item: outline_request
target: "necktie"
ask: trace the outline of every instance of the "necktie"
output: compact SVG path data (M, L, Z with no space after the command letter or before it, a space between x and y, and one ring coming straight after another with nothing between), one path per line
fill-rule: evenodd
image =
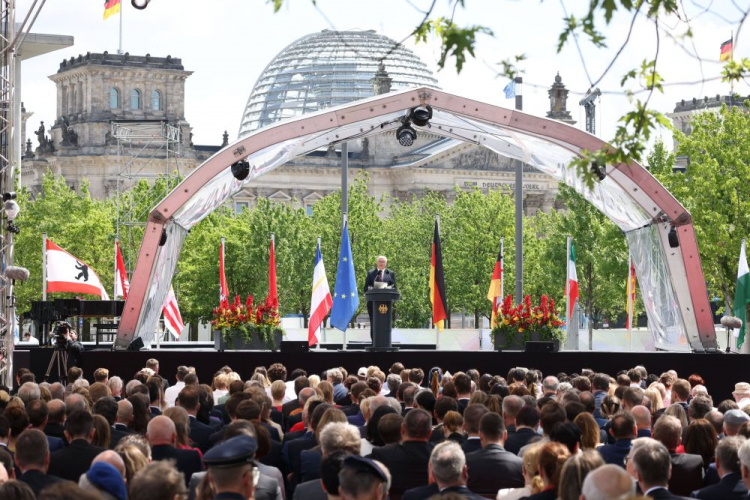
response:
M380 277L381 281L384 281L384 270L381 270L381 274Z

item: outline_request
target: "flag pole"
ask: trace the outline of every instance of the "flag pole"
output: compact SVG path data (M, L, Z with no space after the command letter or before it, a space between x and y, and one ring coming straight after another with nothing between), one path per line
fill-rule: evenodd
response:
M567 235L566 242L566 256L565 260L566 264L565 283L565 287L566 311L565 309L567 335L571 335L571 322L570 293L569 280L570 278L569 265L571 245L571 237Z
M342 351L347 351L347 332L348 328L343 331ZM348 216L347 212L343 212L343 214L342 221L343 219L342 232L343 232L348 220ZM344 192L342 189L342 197ZM343 144L346 145L345 141ZM337 272L337 276L338 278L338 274Z
M123 16L123 12L124 8L121 1L119 12L120 16L119 23L119 42L118 55L123 53L122 50L122 37L123 21L122 23Z
M436 350L439 350L440 339L440 335L441 329L434 325L436 329ZM440 233L440 215L436 213L436 223L438 231L438 238ZM444 321L443 325L446 326L447 320L442 320ZM437 289L437 282L435 285L435 289ZM433 314L434 312L434 303L433 301ZM442 305L445 307L445 304ZM447 310L446 315L447 317Z
M733 105L734 89L734 81L732 78L730 81L730 110L732 106ZM731 34L730 38L731 42L730 57L730 61L733 61L734 45L734 39L733 30L731 30Z
M118 272L117 261L118 247L119 239L117 235L115 239L114 250L114 276L113 300L117 300L117 288Z
M504 237L501 237L500 240L501 267L502 268L500 280L501 284L501 288L500 293L501 300L504 300ZM491 329L494 325L490 325ZM493 306L494 308L494 303Z
M47 250L46 252L47 246L47 233L43 233L43 276L43 301L47 301Z
M321 341L316 343L316 350L320 350L320 344L327 341L327 334L325 326L325 317L319 327L322 334ZM318 247L320 249L321 241L321 237L317 237L317 245L316 252ZM309 316L311 316L313 312L311 309Z
M226 267L225 258L225 237L221 237L221 245L220 250L221 256L221 261ZM222 291L221 275L220 277L220 306L221 308L222 298Z
M633 349L633 337L632 333L633 311L634 307L633 298L634 291L633 288L631 271L632 267L632 256L629 251L628 262L628 267L627 274L628 272L627 290L628 298L627 296L628 318L628 324L627 333L629 340L629 348L631 352Z

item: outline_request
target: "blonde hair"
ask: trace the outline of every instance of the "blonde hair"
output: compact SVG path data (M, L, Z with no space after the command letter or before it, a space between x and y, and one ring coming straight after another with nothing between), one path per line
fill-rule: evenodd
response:
M577 415L573 421L576 426L580 429L582 434L580 443L583 450L594 449L600 444L600 432L599 425L591 414L587 412L584 412Z
M317 387L320 382L320 377L317 375L310 375L308 378L309 383L309 387L313 388L313 389Z
M448 411L445 415L443 419L444 428L452 432L460 432L463 426L464 420L460 413L456 411Z
M137 473L148 465L149 461L148 457L143 453L139 447L134 444L128 442L124 443L120 442L113 451L117 452L124 462L125 466L126 478L128 484Z
M176 439L176 444L184 446L189 446L189 429L190 431L189 417L186 410L178 406L174 407L170 407L164 410L163 415L172 420L175 426L177 438Z
M221 372L215 376L213 380L213 385L214 389L218 389L220 390L227 389L228 385L229 378L226 373Z
M260 383L261 384L263 388L268 388L271 384L266 376L261 373L257 372L251 377L251 381L256 381Z
M342 423L348 423L347 416L340 409L336 408L329 408L323 413L315 431L315 437L317 442L320 443L320 435L323 430L327 425L335 422Z
M544 488L544 483L538 473L539 456L544 443L537 443L527 447L522 459L522 468L526 471L526 475L532 478L531 483L531 495L541 492Z
M645 391L645 396L648 397L649 403L649 409L651 414L654 415L660 409L664 408L664 405L662 397L657 387L652 386Z
M330 382L326 381L321 381L316 388L316 392L318 392L325 401L326 403L333 404L333 397L334 391L333 386Z
M274 400L282 400L286 392L286 384L280 380L275 380L271 385L271 395Z

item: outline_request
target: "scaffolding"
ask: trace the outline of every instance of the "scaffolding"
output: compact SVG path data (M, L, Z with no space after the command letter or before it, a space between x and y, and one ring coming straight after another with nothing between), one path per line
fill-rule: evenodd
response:
M117 183L117 220L116 237L120 242L126 269L129 276L135 264L148 215L154 204L167 195L180 181L179 167L180 147L181 138L180 129L169 123L160 122L111 122L111 136L117 143L119 169ZM149 183L149 189L137 189L141 180Z

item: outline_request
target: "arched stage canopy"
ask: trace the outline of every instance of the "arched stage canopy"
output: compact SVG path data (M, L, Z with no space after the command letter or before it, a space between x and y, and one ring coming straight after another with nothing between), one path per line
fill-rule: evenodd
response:
M484 146L501 155L522 161L572 187L623 230L630 248L655 344L660 349L701 351L716 347L715 331L691 215L646 169L635 163L606 167L606 177L591 190L587 189L574 168L566 168L581 150L597 150L607 145L594 136L563 123L471 100L433 89L424 87L385 94L281 122L258 130L226 147L202 164L153 209L150 214L114 348L124 350L139 335L148 343L153 337L185 237L190 229L256 178L300 156L330 144L397 129L410 109L421 104L432 106L434 114L428 126L431 133ZM231 173L231 164L243 159L250 163L250 175L243 181L236 180ZM667 236L673 226L678 230L679 246L671 249Z

